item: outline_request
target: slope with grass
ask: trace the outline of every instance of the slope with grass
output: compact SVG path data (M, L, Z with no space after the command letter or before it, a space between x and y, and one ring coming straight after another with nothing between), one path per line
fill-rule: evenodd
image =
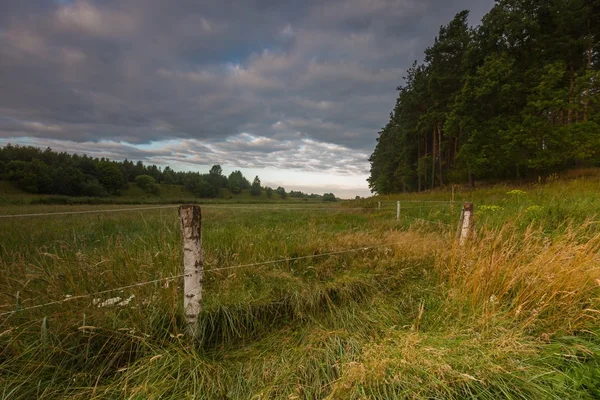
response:
M455 204L406 202L400 222L395 220L395 199L385 199L380 211L371 202L356 210L357 203L329 209L307 205L306 210L284 206L203 209L203 236L207 271L199 341L191 344L183 335L181 282L164 280L152 284L32 309L34 305L181 274L182 253L176 209L4 219L0 237L0 313L18 311L0 317L0 398L126 398L130 399L365 398L484 398L597 398L600 394L600 344L598 325L600 302L600 228L596 216L600 178L593 176L528 187L495 187L455 194L456 198L476 200L476 236L463 248L453 240L459 211ZM345 249L356 249L346 253L230 269L224 267L334 252ZM104 208L108 206L44 206L38 206L39 212ZM447 199L446 192L410 198L418 201ZM31 210L31 206L3 206L3 214ZM118 305L107 305L106 300L119 296Z

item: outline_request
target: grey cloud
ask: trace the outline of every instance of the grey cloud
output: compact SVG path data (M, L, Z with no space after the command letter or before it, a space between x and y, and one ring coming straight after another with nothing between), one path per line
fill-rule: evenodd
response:
M493 0L348 0L289 2L270 0L227 1L93 0L53 1L48 0L8 1L0 6L0 138L27 138L31 144L61 139L53 144L81 152L84 145L96 153L104 151L117 157L142 157L146 160L173 158L181 161L187 153L201 162L235 163L242 165L314 170L328 169L336 156L345 164L333 167L341 172L364 173L378 130L385 124L405 70L433 39L439 27L464 8L471 9L474 23L492 6ZM134 151L135 146L125 146L122 152L106 143L126 142L138 145L163 140L179 140L197 144L189 149L175 148L168 150L172 155ZM244 134L263 140L249 142ZM333 143L346 150L327 148Z

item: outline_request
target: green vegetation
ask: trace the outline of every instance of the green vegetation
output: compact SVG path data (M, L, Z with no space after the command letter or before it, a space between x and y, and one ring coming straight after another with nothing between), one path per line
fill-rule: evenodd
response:
M200 340L194 345L185 340L180 282L161 280L181 273L182 257L179 222L175 209L4 219L0 237L0 313L20 309L14 314L0 316L0 398L138 399L201 398L361 399L430 398L459 399L597 398L600 394L600 346L598 318L600 314L600 226L598 219L600 181L596 171L579 171L569 179L517 187L492 186L474 191L456 190L456 200L475 200L477 233L464 248L455 243L458 205L423 201L450 200L450 191L389 196L332 204L289 209L282 203L259 207L203 207L203 234L206 276ZM3 205L2 214L95 209L94 205ZM158 279L152 284L33 309L29 306ZM360 251L232 269L213 270L229 266L327 253L352 248ZM402 220L395 221L395 200L402 200ZM394 246L364 249L390 243Z
M409 69L388 123L380 133L376 147L371 157L370 188L379 194L419 191L447 184L469 182L472 186L476 180L535 179L568 169L600 165L600 3L596 0L497 0L493 9L484 17L481 25L475 28L468 27L468 11L463 11L441 29L433 44L425 50L425 61Z
M252 184L250 190L251 195L256 196L260 196L262 191L260 179L257 175L254 179Z
M14 193L14 189L8 189L2 180L11 182L14 187L22 192L45 196L33 198L35 202L66 204L90 203L95 204L105 203L162 202L181 202L190 198L211 199L234 199L242 201L247 197L243 194L249 191L255 201L262 197L263 190L267 193L267 199L273 199L273 188L263 188L258 175L251 186L240 171L234 171L226 178L220 165L213 165L207 174L195 172L177 172L168 167L161 169L155 165L147 166L140 162L134 163L127 160L120 162L66 153L57 153L48 148L42 152L40 148L15 146L9 145L0 148L0 188L3 192ZM135 192L132 188L133 183L142 189L146 196L123 196L123 191ZM294 198L320 200L322 196L314 194L309 195L301 192L295 192ZM288 197L285 189L280 187L276 190L279 195L273 200L284 200ZM21 202L32 197L26 196L16 199ZM163 188L168 190L168 195L160 195ZM179 188L178 195L173 195L176 190L171 190L174 186ZM0 202L12 199L0 196Z

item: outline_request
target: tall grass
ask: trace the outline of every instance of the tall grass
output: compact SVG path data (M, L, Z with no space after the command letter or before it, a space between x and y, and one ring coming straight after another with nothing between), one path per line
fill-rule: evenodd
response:
M543 329L545 335L550 335L557 331L587 329L597 326L600 315L600 234L597 221L588 220L582 224L566 223L559 233L549 234L541 227L532 223L523 231L517 229L513 223L508 223L500 229L481 230L477 239L465 249L455 247L436 264L441 277L456 289L450 294L461 299L471 315L481 315L485 321L498 314L511 321L512 329L518 328L522 330Z
M22 310L0 318L0 399L65 398L75 399L254 398L314 399L411 398L594 398L600 395L600 342L597 329L600 306L600 227L592 217L596 202L589 198L596 181L570 182L569 205L558 200L567 195L555 182L539 187L543 194L508 195L510 188L486 189L478 203L503 207L476 213L476 236L463 248L454 241L458 207L416 207L403 210L407 217L395 222L395 210L389 207L378 211L368 204L363 211L341 209L320 213L315 210L273 211L205 209L203 235L207 270L230 266L392 243L396 245L344 254L207 272L203 308L199 322L202 339L192 344L183 335L181 282L163 282L30 310L25 307L181 273L181 245L178 221L175 210L6 220L0 233L0 311ZM102 305L106 300L119 296L121 305ZM66 206L44 206L44 211L74 209ZM23 212L14 206L5 212Z

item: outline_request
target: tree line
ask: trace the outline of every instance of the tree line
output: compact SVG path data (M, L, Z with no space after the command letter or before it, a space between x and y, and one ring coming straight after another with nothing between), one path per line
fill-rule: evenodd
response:
M247 189L252 196L260 196L264 193L267 198L271 198L275 195L282 199L291 198L321 199L331 201L332 193L326 197L315 194L307 194L300 191L287 191L282 187L277 188L263 187L257 175L251 183L238 169L225 177L221 165L214 165L207 173L175 171L167 165L164 169L155 165L146 165L140 161L112 161L106 158L97 158L64 152L56 152L49 148L44 150L30 146L19 146L9 144L0 148L0 179L10 181L20 188L30 193L75 196L103 197L111 195L119 195L121 190L131 183L137 185L149 194L159 194L161 184L180 185L198 197L205 198L214 198L222 195L221 189L226 189L233 194L238 194Z
M387 125L380 131L375 149L370 158L371 168L368 182L372 191L381 194L423 190L451 183L473 183L478 180L536 177L575 167L600 165L600 2L596 0L496 0L495 6L483 19L481 25L473 28L468 25L468 11L459 12L447 25L441 27L432 45L426 49L423 63L414 63L407 73Z

